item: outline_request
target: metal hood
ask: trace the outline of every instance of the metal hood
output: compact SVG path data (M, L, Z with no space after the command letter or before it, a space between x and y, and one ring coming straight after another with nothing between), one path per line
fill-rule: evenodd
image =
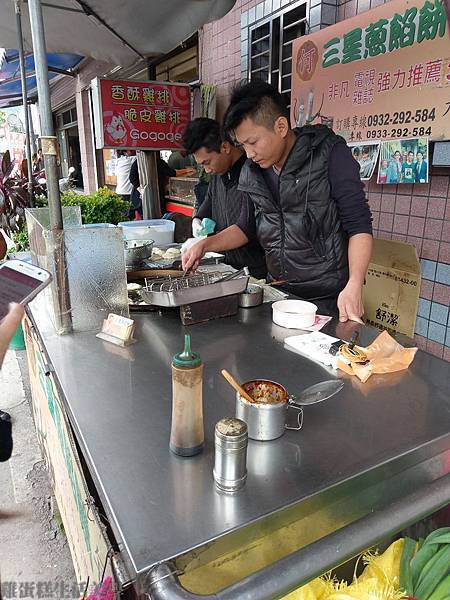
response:
M191 35L204 24L223 17L233 6L236 0L42 0L42 6L47 52L70 52L126 67L141 59L167 53ZM0 45L5 48L14 48L17 44L17 36L13 1L3 0L0 4ZM22 10L22 21L25 52L32 51L30 26L28 12L25 6Z

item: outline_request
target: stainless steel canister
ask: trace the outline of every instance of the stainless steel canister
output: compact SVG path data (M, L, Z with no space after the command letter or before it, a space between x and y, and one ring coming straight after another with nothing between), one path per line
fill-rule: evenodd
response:
M243 384L242 387L253 397L254 392L261 386L264 386L266 392L270 398L270 402L259 401L249 402L238 393L236 393L236 417L246 422L248 426L248 438L261 441L267 441L279 438L284 434L286 429L300 430L303 422L303 411L301 406L297 406L286 390L281 384L268 380L253 380ZM298 417L297 426L293 427L286 425L288 407L298 410Z
M217 487L223 491L234 492L242 488L245 483L247 475L246 461L247 455L248 435L247 424L239 419L235 418L223 418L215 425L215 461L213 474Z

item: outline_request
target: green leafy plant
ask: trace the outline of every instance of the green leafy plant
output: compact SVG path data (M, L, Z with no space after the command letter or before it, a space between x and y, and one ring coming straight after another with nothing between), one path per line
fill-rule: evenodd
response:
M445 600L450 597L450 527L445 527L434 531L418 544L418 549L416 553L416 542L406 537L400 565L400 585L407 595L407 599L426 600Z
M63 206L71 206L76 205L80 206L81 214L83 223L110 223L116 225L121 221L128 220L126 215L129 208L129 204L123 200L121 196L110 190L106 187L101 187L94 194L88 195L78 195L72 192L61 195L61 202Z
M123 200L121 196L105 187L98 189L94 194L84 195L68 192L61 195L61 206L80 206L82 222L86 224L97 223L110 223L115 225L119 222L128 220L127 213L129 206L127 202ZM25 222L21 222L13 235L13 239L16 247L16 252L29 251L28 233ZM48 206L48 199L43 195L34 197L35 207L40 208Z
M15 252L27 252L29 249L29 241L27 228L25 221L19 231L13 234L13 239L15 246Z
M34 206L37 208L47 207L48 205L48 200L46 196L42 194L40 195L35 195L34 200Z
M110 190L106 186L98 189L95 193L87 195L76 194L75 192L68 192L61 195L61 206L80 206L82 221L85 224L98 223L108 223L116 225L120 222L128 220L127 213L129 205L121 196ZM44 207L48 205L48 199L41 195L35 202L36 206Z

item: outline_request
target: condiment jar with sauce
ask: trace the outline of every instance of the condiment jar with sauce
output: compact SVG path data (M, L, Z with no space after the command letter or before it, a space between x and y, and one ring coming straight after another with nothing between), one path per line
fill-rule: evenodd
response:
M176 454L183 456L192 456L198 453L203 449L204 439L202 386L203 382L203 365L199 354L191 350L189 335L185 335L185 344L184 351L174 356L172 360L172 417L170 441L170 450Z

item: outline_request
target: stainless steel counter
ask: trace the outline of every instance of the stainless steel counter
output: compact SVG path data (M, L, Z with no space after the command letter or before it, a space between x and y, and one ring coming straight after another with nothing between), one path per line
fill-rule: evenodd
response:
M171 399L170 357L183 348L183 330L177 311L136 315L138 343L122 350L87 333L57 336L40 298L31 304L30 313L62 389L68 414L115 534L135 575L164 560L185 556L194 549L211 548L210 542L232 540L238 531L249 531L276 518L279 524L294 518L292 513L300 507L305 513L331 500L344 499L341 515L332 515L341 525L360 517L394 498L450 471L450 364L419 351L409 371L374 377L364 385L345 375L345 390L325 403L307 407L301 432L289 431L276 442L249 442L247 485L236 497L217 493L212 476L214 424L222 417L234 414L235 394L219 373L225 367L240 381L266 377L284 384L292 394L335 374L284 347L283 338L296 333L272 325L270 305L240 311L239 315L191 327L192 348L200 353L205 365L204 398L206 446L202 454L191 458L176 457L169 450ZM362 343L368 342L377 333L364 327Z

